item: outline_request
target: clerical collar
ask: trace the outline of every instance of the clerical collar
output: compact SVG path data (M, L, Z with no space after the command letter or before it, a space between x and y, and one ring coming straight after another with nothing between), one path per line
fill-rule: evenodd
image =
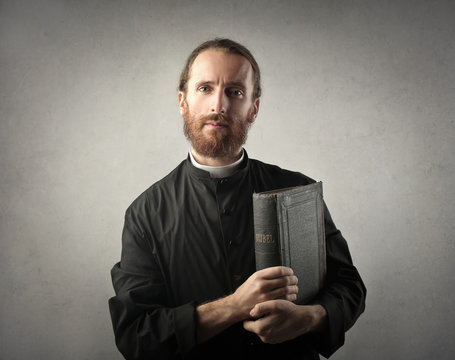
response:
M195 167L203 170L209 172L212 178L222 178L227 177L232 175L236 172L244 158L244 151L242 148L242 155L238 160L231 164L223 166L210 166L199 164L194 158L190 149L189 154L191 162Z

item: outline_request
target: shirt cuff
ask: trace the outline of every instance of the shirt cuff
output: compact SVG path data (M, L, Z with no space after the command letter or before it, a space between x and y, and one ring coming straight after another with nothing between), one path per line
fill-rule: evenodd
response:
M315 302L324 307L327 313L327 322L325 330L319 333L315 334L316 346L319 353L327 358L343 345L345 341L345 336L343 315L343 311L336 300L327 298L320 298Z
M190 303L178 307L174 309L174 326L176 331L176 335L179 349L181 350L183 354L187 353L197 345L196 338L196 303Z

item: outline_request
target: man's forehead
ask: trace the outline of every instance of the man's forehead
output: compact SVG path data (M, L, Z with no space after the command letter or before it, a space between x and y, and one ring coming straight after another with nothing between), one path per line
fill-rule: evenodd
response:
M216 80L220 77L230 82L245 83L245 85L252 85L253 81L253 70L249 61L243 56L226 52L222 50L211 49L202 52L198 55L193 63L191 68L189 81L195 82L204 81L211 81Z

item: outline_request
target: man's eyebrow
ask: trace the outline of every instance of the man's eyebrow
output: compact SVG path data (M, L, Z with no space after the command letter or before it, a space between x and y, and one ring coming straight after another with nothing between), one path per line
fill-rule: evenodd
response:
M233 81L235 82L228 82L227 85L233 87L239 87L245 89L246 87L246 86L243 82L237 81Z
M231 81L233 82L228 82L226 85L229 87L239 87L243 89L247 88L246 87L246 86L243 82L239 81ZM198 87L202 85L213 85L216 83L213 81L209 81L202 80L195 83L195 86Z
M200 87L199 86L207 84L208 85L213 85L214 83L213 81L199 80L201 81L197 81L195 84L196 87Z

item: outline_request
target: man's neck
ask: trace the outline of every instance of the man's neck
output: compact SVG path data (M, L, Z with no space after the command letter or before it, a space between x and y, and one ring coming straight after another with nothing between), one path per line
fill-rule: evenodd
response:
M243 153L243 148L239 148L237 152L233 156L219 157L207 157L200 154L196 152L196 151L192 146L191 148L191 152L194 158L199 164L209 166L224 166L229 165L239 160Z

